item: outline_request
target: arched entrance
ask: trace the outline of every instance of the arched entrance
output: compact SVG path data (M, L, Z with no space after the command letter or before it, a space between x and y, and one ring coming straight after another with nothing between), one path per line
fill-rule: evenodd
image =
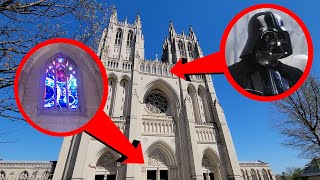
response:
M219 159L218 157L214 151L210 149L206 149L203 154L202 161L202 167L203 179L206 180L221 180L220 170L220 166Z
M117 176L117 167L116 156L111 153L111 152L108 151L102 154L97 162L96 167L95 180L116 180Z
M146 163L145 170L144 179L149 180L173 180L177 179L176 177L177 171L176 173L177 168L176 167L177 163L174 154L172 150L165 142L160 141L151 145L149 149L148 149L146 153L146 157L147 157L145 161Z

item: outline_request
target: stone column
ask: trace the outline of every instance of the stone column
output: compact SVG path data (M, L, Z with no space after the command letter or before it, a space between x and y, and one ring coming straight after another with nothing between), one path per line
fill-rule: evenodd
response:
M160 180L160 172L159 168L157 168L156 172L157 178L156 176L156 180Z

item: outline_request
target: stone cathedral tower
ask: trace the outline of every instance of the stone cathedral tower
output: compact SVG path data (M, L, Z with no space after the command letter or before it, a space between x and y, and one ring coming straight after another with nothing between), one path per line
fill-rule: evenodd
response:
M169 35L164 41L162 59L148 60L144 59L144 38L142 32L142 25L139 14L133 24L129 24L126 19L123 23L119 21L115 10L110 18L108 28L104 30L97 54L103 62L108 73L109 95L105 110L114 122L130 140L140 140L144 154L145 164L141 165L124 165L115 162L120 156L93 138L84 133L71 137L66 137L64 140L53 179L115 180L211 180L242 179L239 163L225 118L216 96L212 81L210 76L195 75L191 76L191 82L184 81L171 74L170 70L177 61L182 57L186 58L190 61L203 56L201 49L194 31L191 26L188 35L176 33L172 22L169 26Z

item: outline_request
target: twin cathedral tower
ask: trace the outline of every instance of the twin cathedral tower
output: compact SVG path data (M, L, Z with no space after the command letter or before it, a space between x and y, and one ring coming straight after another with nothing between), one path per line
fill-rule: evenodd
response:
M115 9L110 18L108 27L104 30L97 54L103 63L108 73L108 99L104 110L130 141L137 140L141 142L145 163L123 165L115 161L121 156L87 134L83 133L64 139L56 168L53 176L54 180L68 179L105 180L209 180L243 179L246 172L241 170L232 140L223 111L217 99L210 75L191 75L191 82L184 81L171 74L170 70L177 61L183 57L190 61L204 56L192 27L189 31L189 35L177 34L171 22L169 26L169 35L164 41L162 59L146 60L144 56L144 37L142 31L142 25L139 14L133 24L118 21ZM270 171L266 174L272 179Z

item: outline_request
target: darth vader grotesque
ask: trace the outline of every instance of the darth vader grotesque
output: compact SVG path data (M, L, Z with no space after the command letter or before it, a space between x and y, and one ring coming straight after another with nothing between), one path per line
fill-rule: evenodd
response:
M300 78L303 73L300 69L284 64L278 60L290 56L292 53L292 48L289 34L285 28L280 16L271 12L267 11L265 12L260 12L251 17L248 24L248 38L240 56L241 61L230 66L229 67L229 71L237 83L246 90L256 95L267 96L277 95L286 91L294 85Z

